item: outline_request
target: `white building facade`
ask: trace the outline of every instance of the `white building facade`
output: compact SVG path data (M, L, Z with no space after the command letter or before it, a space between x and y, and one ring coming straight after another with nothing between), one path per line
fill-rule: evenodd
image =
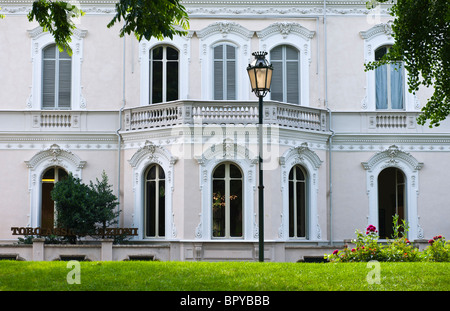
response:
M119 38L119 25L110 29L105 27L115 14L114 1L74 1L86 14L78 20L71 44L73 55L57 51L52 36L27 19L32 0L0 1L5 19L0 20L0 156L1 163L0 242L6 245L17 241L10 228L49 226L55 217L49 191L69 171L87 183L106 172L120 202L119 227L139 229L131 241L142 248L140 253L170 247L170 255L155 255L162 260L255 260L258 256L258 115L262 112L264 121L264 215L265 259L271 261L298 261L310 256L318 257L355 236L355 229L364 230L369 224L376 225L383 239L391 234L392 215L397 214L409 224L408 238L412 241L426 240L438 234L450 237L450 183L446 181L450 173L450 124L446 121L436 128L417 125L416 118L433 91L421 90L415 94L408 93L407 73L400 65L392 65L366 72L363 63L379 59L393 43L389 5L368 11L364 1L273 1L265 0L243 1L182 1L191 19L188 36L138 42L134 37ZM256 51L265 51L274 68L272 88L264 100L264 110L259 112L257 99L251 91L246 69Z

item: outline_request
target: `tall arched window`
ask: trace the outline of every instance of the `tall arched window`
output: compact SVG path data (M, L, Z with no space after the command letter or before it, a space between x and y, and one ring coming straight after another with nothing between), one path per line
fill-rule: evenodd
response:
M270 60L274 68L273 73L271 89L271 99L274 100L295 104L300 104L300 53L296 48L286 45L282 45L274 48L270 51Z
M71 56L65 51L60 52L56 45L52 44L44 48L42 56L43 57L42 64L42 109L71 109L71 97L72 75L72 63Z
M41 198L41 228L49 229L54 228L54 224L55 218L54 219L55 210L55 206L54 202L51 197L51 192L57 182L63 179L68 176L67 172L63 168L59 167L51 167L46 170L43 174L41 180L41 187L42 191Z
M401 62L394 64L385 64L375 69L376 109L404 109L404 72L402 64ZM375 60L378 61L387 53L391 46L382 46L375 50Z
M161 166L157 164L152 164L147 170L145 176L145 210L144 214L145 224L145 237L165 237L165 173Z
M157 46L150 51L150 104L158 103L176 100L179 98L179 54L177 50L169 46Z
M228 238L243 238L243 180L241 171L238 166L231 163L225 163L216 167L213 173L213 196L212 200L213 218L213 224L212 228L213 232L213 237Z
M406 196L405 187L405 175L399 168L390 167L381 171L378 177L378 216L379 220L378 225L378 229L380 238L391 238L393 233L393 216L397 214L399 217L399 223L400 225L405 218L405 208L406 203L405 194Z
M214 72L213 76L214 82L214 100L236 100L236 54L236 49L233 45L227 44L221 44L214 47L214 61Z
M307 213L306 209L307 201L306 195L307 191L306 178L306 174L301 166L297 165L290 170L289 176L289 237L294 238L306 238L306 226L307 224L306 219Z

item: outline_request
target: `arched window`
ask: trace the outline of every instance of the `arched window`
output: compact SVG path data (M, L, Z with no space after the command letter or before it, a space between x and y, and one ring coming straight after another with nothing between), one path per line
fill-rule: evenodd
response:
M404 72L402 64L401 62L394 64L385 64L375 69L375 86L376 109L404 109ZM387 53L391 46L382 46L375 50L375 60L378 61Z
M151 50L149 55L150 61L150 98L149 100L150 104L158 103L176 100L179 98L179 54L177 50L170 46L157 46Z
M44 48L42 55L42 109L70 109L71 107L72 70L72 60L70 55L65 51L60 52L54 43Z
M399 215L399 225L405 218L406 203L405 194L406 196L405 187L405 175L399 168L392 167L382 170L378 177L378 216L379 220L378 225L379 234L380 238L391 238L393 233L393 215Z
M236 49L233 45L227 44L221 44L214 47L213 57L214 67L213 65L214 71L213 75L214 83L213 81L214 89L214 100L236 100Z
M270 60L274 68L273 73L271 89L271 99L274 100L295 104L300 104L300 53L296 48L286 45L282 45L274 48L270 51Z
M243 182L242 173L238 166L231 163L225 163L216 167L213 173L213 191L212 204L213 214L212 212L213 224L212 229L213 233L213 237L228 238L239 238L243 237Z
M145 224L145 237L165 237L165 174L163 168L157 164L152 164L147 170L145 176L145 210L144 214Z
M63 168L57 167L51 167L46 170L43 174L41 180L42 185L41 206L41 228L49 229L54 228L54 224L55 218L54 219L55 210L55 206L54 202L51 197L51 192L57 182L63 179L68 176L67 172Z
M306 238L306 228L307 200L306 195L307 191L306 178L306 174L304 170L301 166L297 165L290 170L289 177L289 237L294 238Z

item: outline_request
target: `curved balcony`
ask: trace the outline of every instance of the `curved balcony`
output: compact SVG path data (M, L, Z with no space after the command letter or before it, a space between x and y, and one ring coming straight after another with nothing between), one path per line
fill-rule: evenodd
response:
M176 126L177 125L202 124L205 125L213 124L217 125L226 124L258 124L259 112L257 101L189 101L182 100L140 107L125 109L123 118L124 130L129 131ZM327 132L327 114L326 110L306 107L272 101L264 101L263 120L265 124L270 124L288 128L293 128L312 131L323 132Z

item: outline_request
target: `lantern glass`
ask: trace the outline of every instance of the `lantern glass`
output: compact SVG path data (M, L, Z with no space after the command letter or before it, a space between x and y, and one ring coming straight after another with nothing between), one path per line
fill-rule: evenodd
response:
M271 65L267 61L265 58L266 52L257 52L252 54L255 56L255 60L249 65L247 69L252 89L258 97L265 96L270 89L272 77L272 73L273 69Z

